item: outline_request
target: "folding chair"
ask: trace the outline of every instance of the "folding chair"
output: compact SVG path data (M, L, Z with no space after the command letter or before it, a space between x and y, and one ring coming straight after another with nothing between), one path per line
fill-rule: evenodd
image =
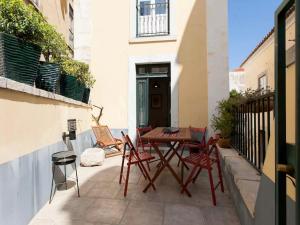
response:
M142 151L142 152L146 152L147 147L149 150L150 155L151 153L152 147L151 143L147 141L143 141L141 137L145 134L152 130L152 127L150 126L148 127L141 127L136 129L137 133L136 147L139 152L140 147ZM147 161L147 165L149 172L150 170L150 163L156 161L156 160L152 161Z
M188 145L185 146L189 148L190 155L195 148L198 151L204 148L206 144L206 135L207 127L201 128L190 127L192 126L189 127L191 133L192 139L193 140L189 143L195 145L196 145L196 147L192 147ZM183 154L185 148L182 148L181 155L182 158ZM180 161L179 159L177 166L181 165L180 164Z
M143 162L146 162L155 158L152 156L147 152L138 152L135 148L133 144L128 135L126 135L122 132L121 131L125 144L123 154L121 168L119 182L120 185L122 183L124 167L125 159L127 160L127 170L125 180L124 196L125 198L127 194L129 177L131 165L137 165L145 179L148 179L153 189L156 190L155 186L154 185L146 168L144 167ZM129 148L129 154L126 155L126 148Z
M122 154L121 153L123 144L122 140L118 139L113 137L108 126L93 126L92 129L95 135L97 143L101 148L111 148L113 147L117 149L117 152L113 152L107 155L107 157L109 157Z
M187 157L182 160L187 164L191 164L193 167L186 181L185 181L183 186L181 192L182 193L186 190L188 185L192 182L194 183L202 170L202 169L206 169L208 172L209 178L213 204L216 205L216 198L215 191L218 187L220 184L221 188L221 191L224 192L224 188L221 169L219 155L219 151L216 145L218 139L214 139L211 137L206 145L204 149L199 149L201 150L197 153L192 153ZM213 165L215 164L217 165L218 175L219 181L215 187L214 185L212 173ZM187 146L195 148L200 146L199 145L187 144L186 143ZM183 168L182 166L182 170L183 172ZM191 197L190 194L189 197Z

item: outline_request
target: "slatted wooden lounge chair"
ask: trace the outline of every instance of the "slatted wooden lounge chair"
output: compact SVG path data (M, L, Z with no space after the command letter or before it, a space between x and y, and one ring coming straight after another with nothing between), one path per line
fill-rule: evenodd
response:
M97 144L98 145L105 150L106 154L106 157L110 157L123 154L122 153L123 144L122 140L118 139L113 137L108 126L103 125L99 126L96 126L92 127L94 133L96 138Z

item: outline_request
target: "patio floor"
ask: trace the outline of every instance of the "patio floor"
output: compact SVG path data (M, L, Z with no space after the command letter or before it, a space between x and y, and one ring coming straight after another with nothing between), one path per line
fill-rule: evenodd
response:
M193 196L190 198L180 193L178 184L167 168L155 183L157 188L156 192L151 189L146 193L141 192L147 183L134 165L132 168L130 181L127 198L123 198L123 185L119 185L118 182L121 160L121 156L106 159L103 166L95 167L80 167L78 171L81 197L78 199L74 186L67 190L57 191L51 204L46 204L32 220L30 225L140 225L238 225L240 224L228 191L225 186L225 194L217 189L217 207L212 206L209 184L206 170L201 173L196 183L188 187ZM155 171L155 165L151 163L152 173ZM177 161L172 162L175 169Z

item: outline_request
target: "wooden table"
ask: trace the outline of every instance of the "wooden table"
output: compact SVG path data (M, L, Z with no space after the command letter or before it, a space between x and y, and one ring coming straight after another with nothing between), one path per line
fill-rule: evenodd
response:
M141 137L142 141L146 141L150 142L156 152L159 156L161 160L161 165L157 170L152 179L153 184L163 170L164 168L168 168L181 187L183 186L183 182L178 175L171 166L170 163L171 159L176 155L177 155L180 161L185 165L183 161L182 162L182 158L178 152L178 150L182 149L183 145L185 142L189 142L192 140L190 130L189 128L179 128L179 132L170 134L166 133L164 133L164 128L162 127L158 127L147 133ZM161 143L165 143L169 144L170 148L167 154L163 155L158 146ZM146 192L151 185L151 183L149 183L145 188L143 191ZM189 190L185 190L188 194L189 194ZM170 156L167 155L171 152L172 152Z

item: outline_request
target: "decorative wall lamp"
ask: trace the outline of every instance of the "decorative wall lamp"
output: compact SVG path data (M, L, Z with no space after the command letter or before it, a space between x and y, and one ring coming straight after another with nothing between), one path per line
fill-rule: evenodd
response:
M69 132L68 134L65 132L64 131L62 137L64 141L66 141L66 137L69 137L69 140L76 140L76 119L70 119L66 122L68 122L68 132Z

